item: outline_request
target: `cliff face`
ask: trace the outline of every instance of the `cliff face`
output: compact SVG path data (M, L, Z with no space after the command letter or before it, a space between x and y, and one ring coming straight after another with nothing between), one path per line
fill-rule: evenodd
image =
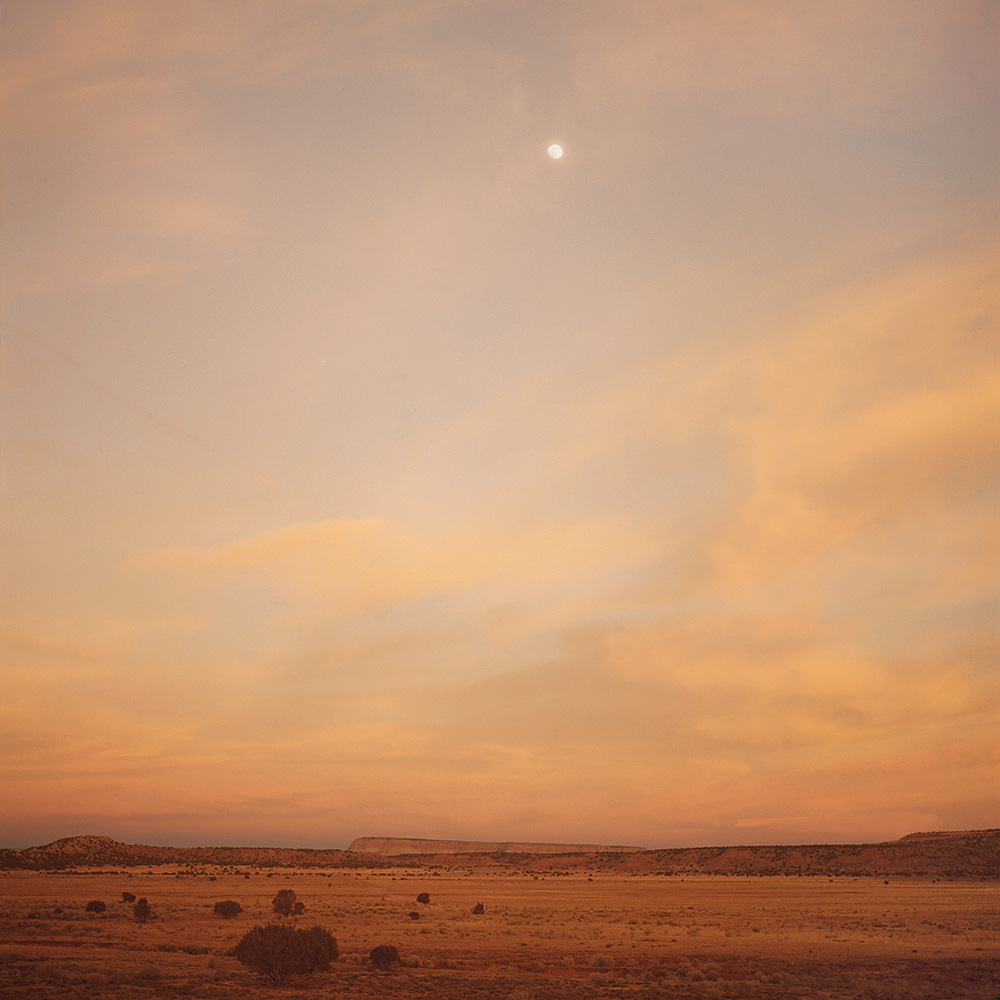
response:
M401 838L362 837L354 839L348 851L386 856L408 855L493 854L497 853L543 855L607 853L640 852L644 848L627 846L577 845L545 843L454 841Z

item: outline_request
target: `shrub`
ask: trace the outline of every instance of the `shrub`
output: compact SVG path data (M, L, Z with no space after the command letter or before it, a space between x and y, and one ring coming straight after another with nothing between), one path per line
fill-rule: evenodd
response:
M397 948L391 945L382 944L377 946L371 950L369 956L373 969L385 970L400 964L400 957Z
M426 892L421 892L416 898L417 902L423 904L429 904L430 900L430 895Z
M122 902L127 903L134 903L136 900L136 896L132 893L127 891L123 891L122 896Z
M300 901L295 903L292 911L293 915L298 915L302 914L305 910L304 904Z
M143 923L148 919L151 913L147 899L142 896L133 907L134 916L137 922Z
M145 965L136 970L131 977L132 982L138 985L146 985L159 982L162 978L162 972L159 967L152 965Z
M421 914L417 911L411 911L407 914L411 920L418 920L421 918Z
M271 924L264 927L256 926L239 941L233 950L234 957L270 984L280 985L287 982L303 982L317 972L326 970L339 956L339 949L335 938L324 928L316 926L308 930L277 924Z
M90 900L85 907L85 912L89 912L100 913L105 911L107 907L103 901L97 900Z
M472 914L483 914L485 911L485 907L481 902L477 902L477 903L472 909Z
M234 917L242 912L242 907L238 902L231 900L217 902L213 908L214 914L221 917Z
M294 891L289 889L283 889L278 892L273 900L273 911L278 914L286 917L291 915L296 905L296 895Z

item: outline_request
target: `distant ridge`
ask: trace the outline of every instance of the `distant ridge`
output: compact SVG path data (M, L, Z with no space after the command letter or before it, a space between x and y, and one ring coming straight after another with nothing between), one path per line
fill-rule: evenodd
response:
M915 833L892 842L869 844L698 847L651 850L629 847L503 842L436 841L407 838L357 838L348 850L265 847L203 847L179 848L124 844L105 836L68 837L39 847L0 850L0 870L51 871L165 866L164 874L178 877L207 875L211 872L250 875L251 870L276 869L477 868L527 872L600 873L624 875L815 876L962 878L1000 880L1000 829L974 831ZM396 854L376 852L397 851L405 844L412 850Z
M119 843L106 836L89 835L64 838L46 845L18 850L0 849L0 869L22 869L51 870L85 867L143 867L165 865L268 867L320 867L329 868L352 867L371 867L381 864L377 858L366 858L337 849L320 850L301 848L253 847L202 847L180 848Z
M632 846L612 846L550 843L458 841L413 838L371 837L355 838L348 851L386 856L458 854L515 854L548 855L641 852L644 848Z

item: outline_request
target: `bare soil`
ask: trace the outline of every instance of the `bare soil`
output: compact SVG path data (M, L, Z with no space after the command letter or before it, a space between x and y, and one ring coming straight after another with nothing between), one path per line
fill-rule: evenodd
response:
M0 872L0 995L13 1000L168 997L215 998L441 998L445 1000L595 1000L599 998L818 998L822 1000L882 1000L961 997L996 1000L1000 997L1000 898L997 880L628 875L579 870L541 874L462 867L431 871L424 868L241 871L163 866L142 871ZM339 941L340 957L330 970L297 987L268 988L229 954L250 927L277 919L271 902L279 889L292 889L307 909L293 923L327 927ZM385 973L370 969L367 954L379 943L396 946L403 966ZM154 916L138 924L122 892L148 898ZM213 915L216 901L239 901L245 912L230 920ZM88 900L105 901L104 913L85 913ZM425 891L431 903L416 902ZM480 901L486 912L472 914Z

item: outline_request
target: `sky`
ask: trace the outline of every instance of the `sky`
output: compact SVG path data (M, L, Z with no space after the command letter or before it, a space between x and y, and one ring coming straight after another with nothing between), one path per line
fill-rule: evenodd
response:
M4 5L1 22L3 187L0 424L1 844L19 848L86 833L145 844L346 847L358 835L679 846L886 841L917 831L1000 827L997 654L998 591L998 7L990 0L757 0L251 0L208 4L151 0L52 0Z

